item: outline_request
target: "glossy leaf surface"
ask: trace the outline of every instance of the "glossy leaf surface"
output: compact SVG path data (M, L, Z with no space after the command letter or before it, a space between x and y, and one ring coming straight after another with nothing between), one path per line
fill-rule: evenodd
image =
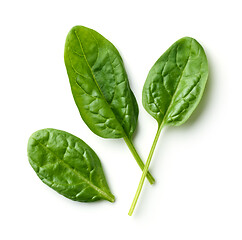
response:
M194 38L185 37L176 42L160 57L151 69L149 73L143 88L142 100L144 108L158 121L158 129L149 154L135 195L129 211L129 215L132 215L136 205L144 183L145 178L149 168L153 154L159 138L161 131L165 125L171 125L178 126L185 122L189 117L198 104L202 96L208 76L208 65L205 53L201 45Z
M28 144L28 157L31 165L41 180L56 191L66 197L76 201L85 202L90 202L104 199L112 202L114 201L114 197L110 191L105 178L99 158L91 148L80 139L66 132L53 129L45 129L35 132L30 138Z
M72 28L67 37L65 47L65 63L74 99L76 104L83 119L90 129L96 134L105 138L119 138L127 136L129 139L135 130L137 124L138 108L135 98L130 88L123 62L117 49L105 38L94 30L81 26L76 26Z
M168 125L180 125L187 120L199 102L202 96L208 76L208 65L205 53L201 45L193 38L185 37L176 42L161 56L151 69L149 73L143 89L143 105L148 112L157 120L159 125L162 123Z

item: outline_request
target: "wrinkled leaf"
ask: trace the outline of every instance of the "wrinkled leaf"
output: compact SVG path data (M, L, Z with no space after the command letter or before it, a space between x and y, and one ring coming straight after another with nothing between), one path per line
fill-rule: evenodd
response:
M80 139L66 132L53 129L44 129L38 131L31 135L28 144L28 157L31 165L41 180L56 191L68 198L76 201L85 202L90 202L104 199L112 202L114 201L114 197L110 191L105 178L99 158L91 148Z
M70 31L66 40L64 57L67 71L73 95L75 102L84 121L93 132L98 135L105 138L119 138L127 136L129 139L135 130L137 124L138 108L135 98L130 88L124 65L119 53L112 43L111 43L101 35L94 30L81 26L75 26Z
M148 157L133 201L128 214L131 216L134 210L143 186L146 174L147 174L152 157L162 129L166 125L178 126L184 123L190 116L198 104L202 96L208 76L208 65L205 53L201 45L194 38L185 37L176 42L160 57L151 69L149 73L143 88L142 100L144 108L146 109L148 113L156 119L158 123L158 129L155 137Z
M151 69L146 80L143 90L143 105L150 115L157 119L159 126L162 122L167 125L180 125L186 121L198 104L202 96L208 76L208 65L205 53L201 45L193 38L185 37L176 42L161 56Z

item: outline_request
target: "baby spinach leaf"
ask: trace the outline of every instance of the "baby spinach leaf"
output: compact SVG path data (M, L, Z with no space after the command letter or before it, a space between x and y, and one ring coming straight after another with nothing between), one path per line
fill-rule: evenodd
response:
M72 200L83 202L91 202L103 199L114 202L115 198L110 191L104 175L100 160L93 150L85 143L82 140L71 134L66 132L54 129L44 129L38 131L31 135L28 142L28 157L31 165L41 180L50 187L59 193Z
M144 165L133 145L131 138L136 128L138 115L138 106L133 93L130 88L127 76L122 59L118 51L111 42L95 31L91 29L81 26L75 26L70 31L66 40L64 55L65 63L68 75L73 96L82 118L89 128L96 134L104 138L123 138L131 151L141 169L143 170ZM153 178L148 172L147 177L151 183L155 182Z
M194 38L185 37L176 42L160 57L151 69L144 85L142 99L143 105L147 112L157 120L158 124L158 130L156 135L147 160L143 172L138 188L128 215L132 215L143 185L145 178L147 172L162 128L166 125L178 126L184 123L190 116L198 104L202 96L208 76L208 65L205 53L201 45Z

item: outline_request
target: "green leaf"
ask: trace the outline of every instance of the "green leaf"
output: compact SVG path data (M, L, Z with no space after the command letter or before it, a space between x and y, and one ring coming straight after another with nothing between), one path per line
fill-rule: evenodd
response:
M28 148L28 155L29 161L34 170L42 181L57 192L72 200L83 202L91 202L103 199L114 202L115 198L110 191L105 178L99 158L89 146L80 139L66 132L54 129L44 129L36 132L29 137Z
M190 116L198 104L202 96L208 76L208 65L205 53L201 45L194 38L185 37L176 42L161 56L151 69L144 85L142 99L143 105L147 112L157 120L158 124L158 129L155 137L148 157L132 204L129 211L129 215L131 216L134 210L143 186L144 181L156 146L162 129L166 125L172 125L177 126L183 124Z
M133 93L130 88L127 76L122 59L118 51L111 42L95 31L91 29L81 26L75 26L69 32L66 40L64 56L67 71L74 99L82 118L89 128L96 134L104 138L124 138L125 141L141 169L143 170L144 165L133 144L131 138L137 126L138 110L138 106ZM152 185L155 181L151 174L148 171L147 178Z
M96 134L104 138L114 138L131 137L136 128L138 115L138 107L134 96L130 88L127 76L121 56L115 47L106 39L94 30L81 26L75 26L70 31L66 40L64 58L67 71L69 78L72 91L75 102L83 119L90 129Z
M185 37L176 42L161 56L151 69L144 85L143 92L143 97L142 99L144 108L157 120L159 125L163 122L164 124L177 126L183 124L189 117L198 104L202 96L208 76L208 65L205 53L201 45L193 38Z

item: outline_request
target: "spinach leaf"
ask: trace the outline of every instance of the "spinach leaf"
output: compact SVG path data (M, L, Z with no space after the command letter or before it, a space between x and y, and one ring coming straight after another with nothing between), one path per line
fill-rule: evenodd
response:
M151 69L144 85L142 99L143 105L147 112L157 120L158 124L158 130L153 143L134 199L128 215L132 215L134 209L143 185L147 171L157 143L162 128L166 125L178 126L184 123L190 116L198 104L202 96L208 76L208 65L205 53L201 45L194 38L185 37L176 42L161 56Z
M92 149L85 143L82 140L71 134L66 132L54 129L43 129L32 134L28 142L28 157L31 165L41 180L50 187L59 193L72 200L83 202L91 202L103 199L114 202L115 198L110 191L104 175L100 161L98 157Z
M123 138L128 146L137 162L143 171L144 165L133 145L131 138L136 128L138 115L138 106L133 93L130 88L127 76L122 59L118 51L111 42L95 31L91 29L81 26L75 26L70 31L66 40L64 55L65 63L68 75L73 96L82 118L89 128L96 134L104 138ZM155 181L149 172L148 172L147 177L151 184Z

